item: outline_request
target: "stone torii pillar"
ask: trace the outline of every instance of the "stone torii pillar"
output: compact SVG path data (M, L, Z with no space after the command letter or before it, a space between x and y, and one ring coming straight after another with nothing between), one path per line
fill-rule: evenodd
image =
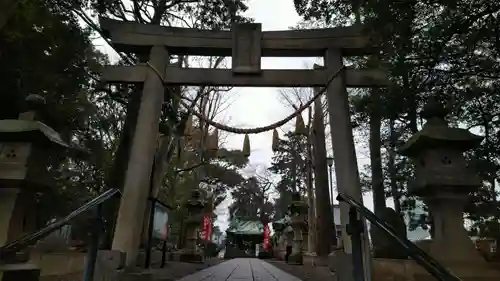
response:
M335 76L327 88L327 98L334 158L336 178L338 190L352 197L361 203L363 202L357 161L349 110L348 95L346 88L346 82L345 71L341 69L344 65L341 50L331 48L326 51L325 58L325 64L329 74ZM340 201L340 207L342 231L342 240L344 251L349 257L352 253L352 247L350 237L346 231L349 220L349 204ZM371 275L371 259L369 243L366 224L365 220L362 220L364 228L362 236L363 260L365 272L365 278ZM340 278L346 279L352 277L350 273L345 276ZM345 261L350 264L351 258Z
M415 179L409 187L409 192L420 197L429 208L434 220L434 237L430 245L429 254L451 270L457 276L464 280L500 280L500 272L490 270L484 259L476 249L469 237L463 222L463 212L471 192L475 191L481 185L481 181L469 167L463 153L479 145L483 138L473 134L464 129L449 127L445 119L447 113L443 106L433 101L425 106L422 116L427 122L420 131L410 138L400 151L400 153L411 158L415 164L416 170Z
M164 87L163 78L158 75L164 76L167 65L169 61L169 56L167 50L164 46L153 46L150 52L149 63L152 67L148 68L141 99L136 128L134 132L121 201L118 214L112 246L112 250L125 253L125 265L130 266L135 265L138 254L143 229L144 215L147 204L147 199L149 191L148 185L150 177L159 134L158 128L161 115L161 109L164 99Z

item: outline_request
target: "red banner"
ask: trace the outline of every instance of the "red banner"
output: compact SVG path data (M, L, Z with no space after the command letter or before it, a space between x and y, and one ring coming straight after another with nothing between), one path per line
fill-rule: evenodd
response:
M267 222L264 226L264 239L263 237L264 248L267 249L269 248L270 240L270 230L268 225Z
M204 240L211 241L212 239L212 217L210 216L204 216L203 219L202 232L202 236Z
M166 223L164 227L163 237L163 241L164 239L166 242L168 231L168 223Z

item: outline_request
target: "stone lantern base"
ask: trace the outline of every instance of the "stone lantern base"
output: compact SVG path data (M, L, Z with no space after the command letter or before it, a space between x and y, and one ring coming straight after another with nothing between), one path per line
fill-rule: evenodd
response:
M301 252L297 253L294 253L292 252L288 259L288 264L293 265L303 265L303 254Z
M302 247L302 253L305 254L310 252L308 245L308 239L309 233L306 231L302 231L302 242L303 240Z
M294 237L292 247L292 251L289 257L288 256L288 261L287 263L291 265L303 265L303 243L302 236L300 232L300 228L297 227L297 225L292 225L296 228L294 231Z
M197 247L196 242L196 236L192 236L194 237L188 237L188 240L186 244L185 248L181 249L177 251L173 254L173 259L176 261L182 262L199 263L203 263L204 261L204 254L202 250Z
M316 253L314 252L307 252L303 253L303 262L305 265L309 265L316 266L318 263L318 257Z
M19 281L21 280L26 281L38 281L40 277L40 268L33 264L21 263L23 264L0 264L0 281Z
M175 260L178 261L182 262L197 263L203 263L204 261L203 253L200 252L202 251L196 251L182 250L175 253L174 256L176 256Z
M187 239L186 244L184 248L180 249L173 254L174 261L186 262L197 263L204 263L204 253L196 244L197 237L194 228L191 228L187 235Z

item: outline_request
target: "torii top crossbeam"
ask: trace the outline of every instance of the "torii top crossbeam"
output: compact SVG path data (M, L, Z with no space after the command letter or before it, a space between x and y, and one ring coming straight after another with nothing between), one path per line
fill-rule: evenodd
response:
M167 66L164 83L176 85L209 85L281 87L307 87L324 86L329 74L323 69L306 70L302 69L288 70L261 69L261 56L286 57L323 57L328 48L339 49L343 56L351 56L371 54L377 49L370 37L364 32L364 28L359 26L322 29L279 31L261 31L261 25L256 23L236 24L231 31L220 31L170 27L119 21L100 17L101 28L110 39L117 51L129 52L147 55L153 46L165 46L170 54L208 56L232 56L232 69L212 69L196 68L182 69L175 66ZM346 68L346 87L378 87L387 85L386 72L376 69L362 69ZM147 66L126 67L122 66L106 67L103 73L103 81L114 82L141 83L144 79L147 72Z
M261 31L261 24L257 23L236 24L231 31L207 30L173 27L168 27L150 24L139 24L135 22L124 22L100 17L100 28L109 36L118 51L142 53L148 54L151 46L158 45L168 46L169 52L173 54L207 56L231 56L233 48L234 41L244 41L249 43L248 39L260 39L252 43L260 47L262 56L277 57L323 57L327 48L334 48L341 49L344 56L352 56L372 54L376 51L374 44L362 26L358 26L318 29L278 31Z

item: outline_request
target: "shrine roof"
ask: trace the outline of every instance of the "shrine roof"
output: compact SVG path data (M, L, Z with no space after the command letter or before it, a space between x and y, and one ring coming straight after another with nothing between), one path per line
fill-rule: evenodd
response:
M290 217L288 216L286 216L282 218L272 222L273 224L277 224L288 225L290 221Z
M233 221L232 221L229 227L226 231L226 232L239 235L263 235L264 231L264 227L261 221L243 220L235 220Z

